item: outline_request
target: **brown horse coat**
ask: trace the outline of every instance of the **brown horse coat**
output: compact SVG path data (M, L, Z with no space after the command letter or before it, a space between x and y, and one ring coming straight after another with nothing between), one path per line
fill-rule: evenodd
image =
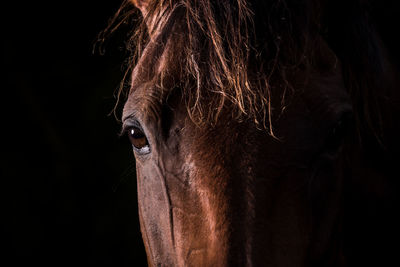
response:
M394 180L390 174L394 157L388 146L398 147L392 136L397 123L395 101L382 102L386 96L396 97L392 68L385 57L383 46L369 24L358 1L350 1L342 18L357 26L343 31L330 9L334 4L329 1L136 1L132 3L141 9L146 30L138 31L137 50L139 56L132 73L131 88L123 113L124 128L130 137L135 151L141 228L150 266L338 266L373 263L380 264L390 260L391 250L380 246L389 239L377 233L389 234L390 230L379 232L392 217L380 207L392 208L395 189L390 187ZM359 45L358 51L348 49ZM139 48L143 41L145 49Z

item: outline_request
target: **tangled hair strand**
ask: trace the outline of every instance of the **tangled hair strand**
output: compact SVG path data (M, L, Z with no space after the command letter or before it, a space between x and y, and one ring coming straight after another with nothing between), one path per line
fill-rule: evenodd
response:
M226 106L235 120L251 120L274 136L272 124L273 117L285 108L286 103L294 89L290 82L293 75L300 70L307 74L314 64L316 55L314 50L317 38L323 38L342 63L345 84L351 94L359 127L368 130L378 137L379 121L372 118L379 117L379 111L373 96L376 92L377 81L381 79L381 68L372 66L380 66L380 50L377 38L372 34L373 30L368 23L368 18L358 10L364 10L363 3L367 0L352 0L350 4L343 0L338 1L328 0L323 1L313 0L273 0L257 1L235 0L149 0L146 4L146 13L139 21L135 21L127 46L131 54L128 65L128 73L136 65L151 37L161 25L164 18L179 8L183 42L180 71L179 87L185 100L189 117L197 124L208 123L215 124ZM130 2L126 0L101 37L113 31L139 11ZM342 29L335 10L349 10L345 15L344 21L351 21L357 27ZM159 90L168 91L174 88L164 88L162 83ZM368 83L363 82L363 75L368 76ZM125 89L121 86L118 96ZM359 47L357 53L353 53L355 47ZM366 63L360 67L359 62ZM378 115L371 116L371 112Z

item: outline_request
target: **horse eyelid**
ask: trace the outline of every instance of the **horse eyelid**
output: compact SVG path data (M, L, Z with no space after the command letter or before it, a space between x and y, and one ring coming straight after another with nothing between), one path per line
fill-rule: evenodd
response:
M143 129L140 124L136 119L132 118L128 118L124 120L121 130L119 134L119 137L121 137L125 135L130 128L135 127L139 129L143 132L144 132Z

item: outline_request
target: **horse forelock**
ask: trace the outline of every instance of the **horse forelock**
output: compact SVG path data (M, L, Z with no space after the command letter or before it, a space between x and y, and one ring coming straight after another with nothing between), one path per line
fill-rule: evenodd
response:
M179 87L186 102L188 114L196 124L216 122L223 108L229 104L232 109L232 116L236 119L250 118L265 128L272 130L269 124L271 111L269 78L271 74L260 70L252 78L249 74L250 65L255 62L251 55L256 51L251 42L254 38L252 31L253 29L252 12L246 1L153 1L148 4L148 11L133 36L131 49L136 56L136 62L140 62L147 48L161 32L166 32L164 28L173 18L179 26L179 34L170 34L170 38L177 38L181 41L164 39L165 44L159 45L159 49L168 49L166 44L169 40L169 46L181 46L170 51L176 51L175 59L166 64L156 74L153 80L160 82L164 77L171 76L171 65L179 65L177 78L173 78L180 82L172 87ZM164 88L161 83L154 87L167 92L174 88ZM172 13L179 13L181 16L171 16Z
M345 59L352 53L345 44L348 40L354 42L353 46L367 42L374 42L374 38L366 39L355 32L338 35L335 22L337 18L329 15L324 1L305 0L301 1L256 1L234 0L213 1L209 0L182 0L176 1L163 0L159 1L148 1L145 15L138 27L134 30L128 46L133 55L132 66L136 65L154 36L167 24L168 18L179 24L179 33L174 35L170 34L170 45L175 47L172 63L179 66L178 83L173 87L179 87L184 97L189 116L197 125L206 122L215 123L226 105L230 105L232 117L239 120L253 119L256 123L269 130L273 134L271 122L273 109L276 114L284 104L287 89L292 87L289 75L299 69L306 70L313 67L315 60L314 56L315 40L319 38L325 40L344 63L345 76L354 72L356 60L362 60L368 66L369 46L364 44L361 48L368 52L359 51L352 57L353 63ZM359 105L366 106L369 101L373 101L374 88L364 89L370 85L359 80L361 75L368 74L368 80L379 79L378 75L371 75L367 66L358 70L361 74L346 81L356 105L360 94L364 95L363 99L369 98ZM164 64L154 80L159 82L171 74L170 65ZM355 110L360 120L368 119L371 115L362 107ZM354 17L358 24L369 27L362 17ZM173 89L159 84L154 87L167 92ZM271 94L276 98L282 100L271 103ZM169 16L176 11L180 16ZM172 39L178 37L182 41L176 42ZM373 51L373 56L378 55L380 51ZM348 17L353 18L350 11Z

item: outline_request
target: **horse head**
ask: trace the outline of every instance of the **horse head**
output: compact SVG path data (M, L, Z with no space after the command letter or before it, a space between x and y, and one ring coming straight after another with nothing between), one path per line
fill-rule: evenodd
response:
M321 20L318 7L296 4L296 14L283 1L167 1L131 0L142 13L145 30L139 33L147 38L137 41L145 43L132 72L130 92L123 113L123 127L132 142L136 162L140 224L149 264L153 266L226 266L231 265L266 266L336 266L343 263L343 214L344 184L350 173L349 168L355 164L353 159L359 157L357 137L357 111L354 104L354 95L349 91L348 64L340 58L340 50L321 33Z

